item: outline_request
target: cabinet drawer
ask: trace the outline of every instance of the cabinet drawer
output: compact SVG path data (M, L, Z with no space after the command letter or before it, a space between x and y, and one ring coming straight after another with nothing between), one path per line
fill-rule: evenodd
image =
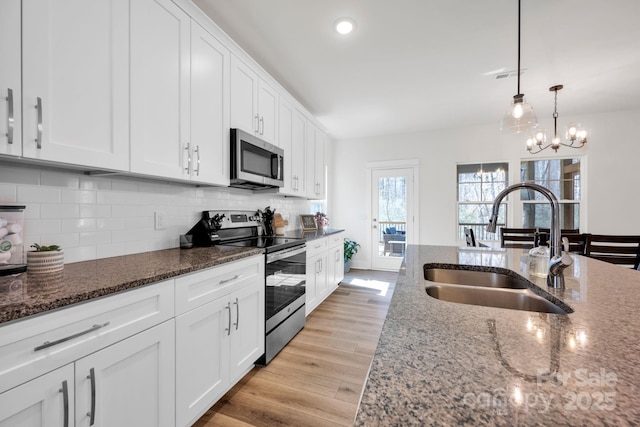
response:
M329 239L325 237L319 239L315 239L307 242L307 257L313 256L324 251L328 250L328 243Z
M153 326L173 317L174 313L173 296L173 279L159 283L105 297L12 323L0 328L0 392L11 388Z
M333 248L344 244L344 233L341 232L330 236L328 237L329 241L329 248Z
M201 271L176 278L175 295L175 313L179 315L208 302L212 301L252 282L257 277L264 282L264 255L258 255Z

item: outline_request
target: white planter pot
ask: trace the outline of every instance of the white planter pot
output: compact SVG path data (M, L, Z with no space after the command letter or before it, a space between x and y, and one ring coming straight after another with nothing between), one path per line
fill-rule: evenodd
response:
M64 266L64 254L63 249L59 251L44 251L40 252L32 251L27 252L27 271L30 273L50 273L63 270Z

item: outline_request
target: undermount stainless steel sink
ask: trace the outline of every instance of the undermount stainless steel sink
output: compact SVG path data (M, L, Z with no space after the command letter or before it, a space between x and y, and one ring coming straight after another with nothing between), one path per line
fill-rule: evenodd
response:
M425 280L441 283L498 288L523 289L528 289L525 279L494 271L461 270L450 268L443 268L433 267L424 269Z
M426 287L427 294L432 297L441 300L451 302L500 308L559 314L568 314L568 312L546 299L541 297L526 289L486 288L474 286L438 284Z
M547 292L537 287L526 279L507 269L492 267L473 267L450 264L424 264L424 276L426 280L434 283L426 287L426 291L429 296L443 301L500 308L559 314L568 314L574 312L571 308Z

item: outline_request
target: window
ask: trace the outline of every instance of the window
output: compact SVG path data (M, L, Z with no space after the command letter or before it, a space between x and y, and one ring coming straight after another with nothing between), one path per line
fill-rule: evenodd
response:
M499 230L495 233L486 233L486 226L490 218L494 200L500 191L508 187L508 163L468 164L458 164L457 169L458 219L458 240L464 240L464 226L472 229L477 240L499 240ZM499 228L506 224L506 201L500 205L498 224Z
M560 205L561 229L579 229L580 221L581 186L581 164L579 158L562 159L530 160L521 162L521 182L533 182L549 189L558 198ZM520 198L523 203L523 210L522 227L527 228L550 228L551 209L547 199L539 193L529 190L521 190Z

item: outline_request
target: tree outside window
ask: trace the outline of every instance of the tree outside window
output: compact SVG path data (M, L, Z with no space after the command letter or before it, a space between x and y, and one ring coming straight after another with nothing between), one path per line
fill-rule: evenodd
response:
M498 163L462 164L457 165L458 223L458 240L464 240L464 227L472 228L477 240L499 240L499 230L495 233L486 233L486 227L490 218L494 200L498 194L508 186L508 163L503 161ZM498 222L499 229L506 224L506 202L500 204Z

